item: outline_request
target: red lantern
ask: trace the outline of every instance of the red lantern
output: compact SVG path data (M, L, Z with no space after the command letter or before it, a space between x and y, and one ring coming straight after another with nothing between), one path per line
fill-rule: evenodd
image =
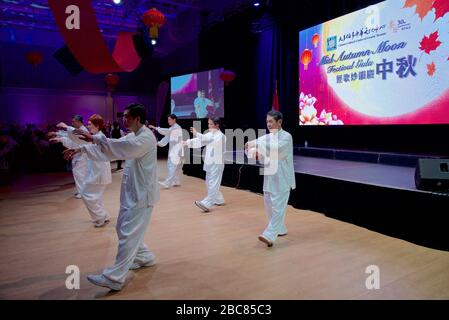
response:
M105 77L105 81L108 87L108 90L113 91L118 84L120 79L118 75L114 74L107 74Z
M33 66L34 67L35 67L43 62L43 54L40 52L28 52L25 57L27 62Z
M308 49L305 49L301 55L301 62L304 66L304 69L307 70L308 70L308 66L312 59L312 51Z
M227 85L235 79L235 73L231 71L223 71L220 75L220 79L225 82L226 86Z
M312 42L315 48L317 48L317 46L319 42L320 38L318 34L316 33L315 33L312 38Z
M153 39L157 39L158 37L158 29L164 25L165 21L165 15L161 12L154 8L153 8L143 13L142 19L143 21L146 26L150 27L150 38Z

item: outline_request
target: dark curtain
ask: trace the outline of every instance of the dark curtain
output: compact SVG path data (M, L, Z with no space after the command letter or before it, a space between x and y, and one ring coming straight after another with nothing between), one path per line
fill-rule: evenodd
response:
M278 83L278 93L280 105L280 110L284 116L284 129L293 132L298 123L297 91L298 87L298 68L297 63L298 39L296 30L281 26L273 26L273 27L260 33L255 36L254 61L253 93L255 110L255 123L257 128L265 128L266 113L272 109L273 98L276 80Z

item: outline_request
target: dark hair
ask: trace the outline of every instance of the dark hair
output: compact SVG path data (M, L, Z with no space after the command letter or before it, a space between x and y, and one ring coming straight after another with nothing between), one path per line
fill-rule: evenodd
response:
M113 127L116 128L120 127L119 126L119 122L115 121L113 123Z
M36 137L43 140L45 139L45 135L44 132L43 132L40 130L36 130L38 129L34 130L34 133Z
M140 118L140 122L141 124L145 124L146 116L146 112L145 108L142 104L136 103L131 103L124 109L127 110L128 110L131 117L135 118L139 117Z
M104 129L104 119L99 115L97 114L93 114L88 120L101 131L102 130Z
M170 114L166 117L169 117L174 120L177 120L177 116L174 114Z
M221 124L221 119L218 117L213 117L208 119L211 120L214 124L214 125L218 126L216 125L220 126Z
M83 117L80 115L75 115L74 114L73 119L82 123L83 123Z
M277 111L269 111L267 114L267 116L271 116L276 121L283 120L283 116L281 112Z

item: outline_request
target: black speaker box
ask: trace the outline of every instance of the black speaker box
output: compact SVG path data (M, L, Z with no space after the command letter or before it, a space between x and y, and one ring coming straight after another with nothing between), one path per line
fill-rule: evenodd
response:
M416 188L420 190L431 191L436 191L449 190L449 159L419 159L418 162L415 173L415 182Z

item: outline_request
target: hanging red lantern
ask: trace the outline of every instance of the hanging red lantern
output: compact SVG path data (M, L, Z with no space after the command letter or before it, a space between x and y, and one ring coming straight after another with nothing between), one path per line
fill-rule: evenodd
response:
M231 71L223 71L220 75L220 79L225 82L226 86L227 85L235 79L235 73Z
M315 48L317 48L318 44L320 40L320 38L318 34L316 33L315 33L312 38L312 42Z
M25 57L27 62L33 66L34 67L35 67L43 62L43 54L40 52L34 51L36 52L28 52Z
M150 38L153 39L157 39L158 37L158 29L164 25L165 21L165 15L161 12L154 8L153 8L143 13L142 20L146 26L150 27Z
M312 51L308 49L305 49L301 55L301 62L304 66L304 69L307 70L308 70L308 66L312 59Z
M114 74L107 74L105 77L105 81L107 85L108 89L108 90L113 91L118 84L120 79L118 75Z

